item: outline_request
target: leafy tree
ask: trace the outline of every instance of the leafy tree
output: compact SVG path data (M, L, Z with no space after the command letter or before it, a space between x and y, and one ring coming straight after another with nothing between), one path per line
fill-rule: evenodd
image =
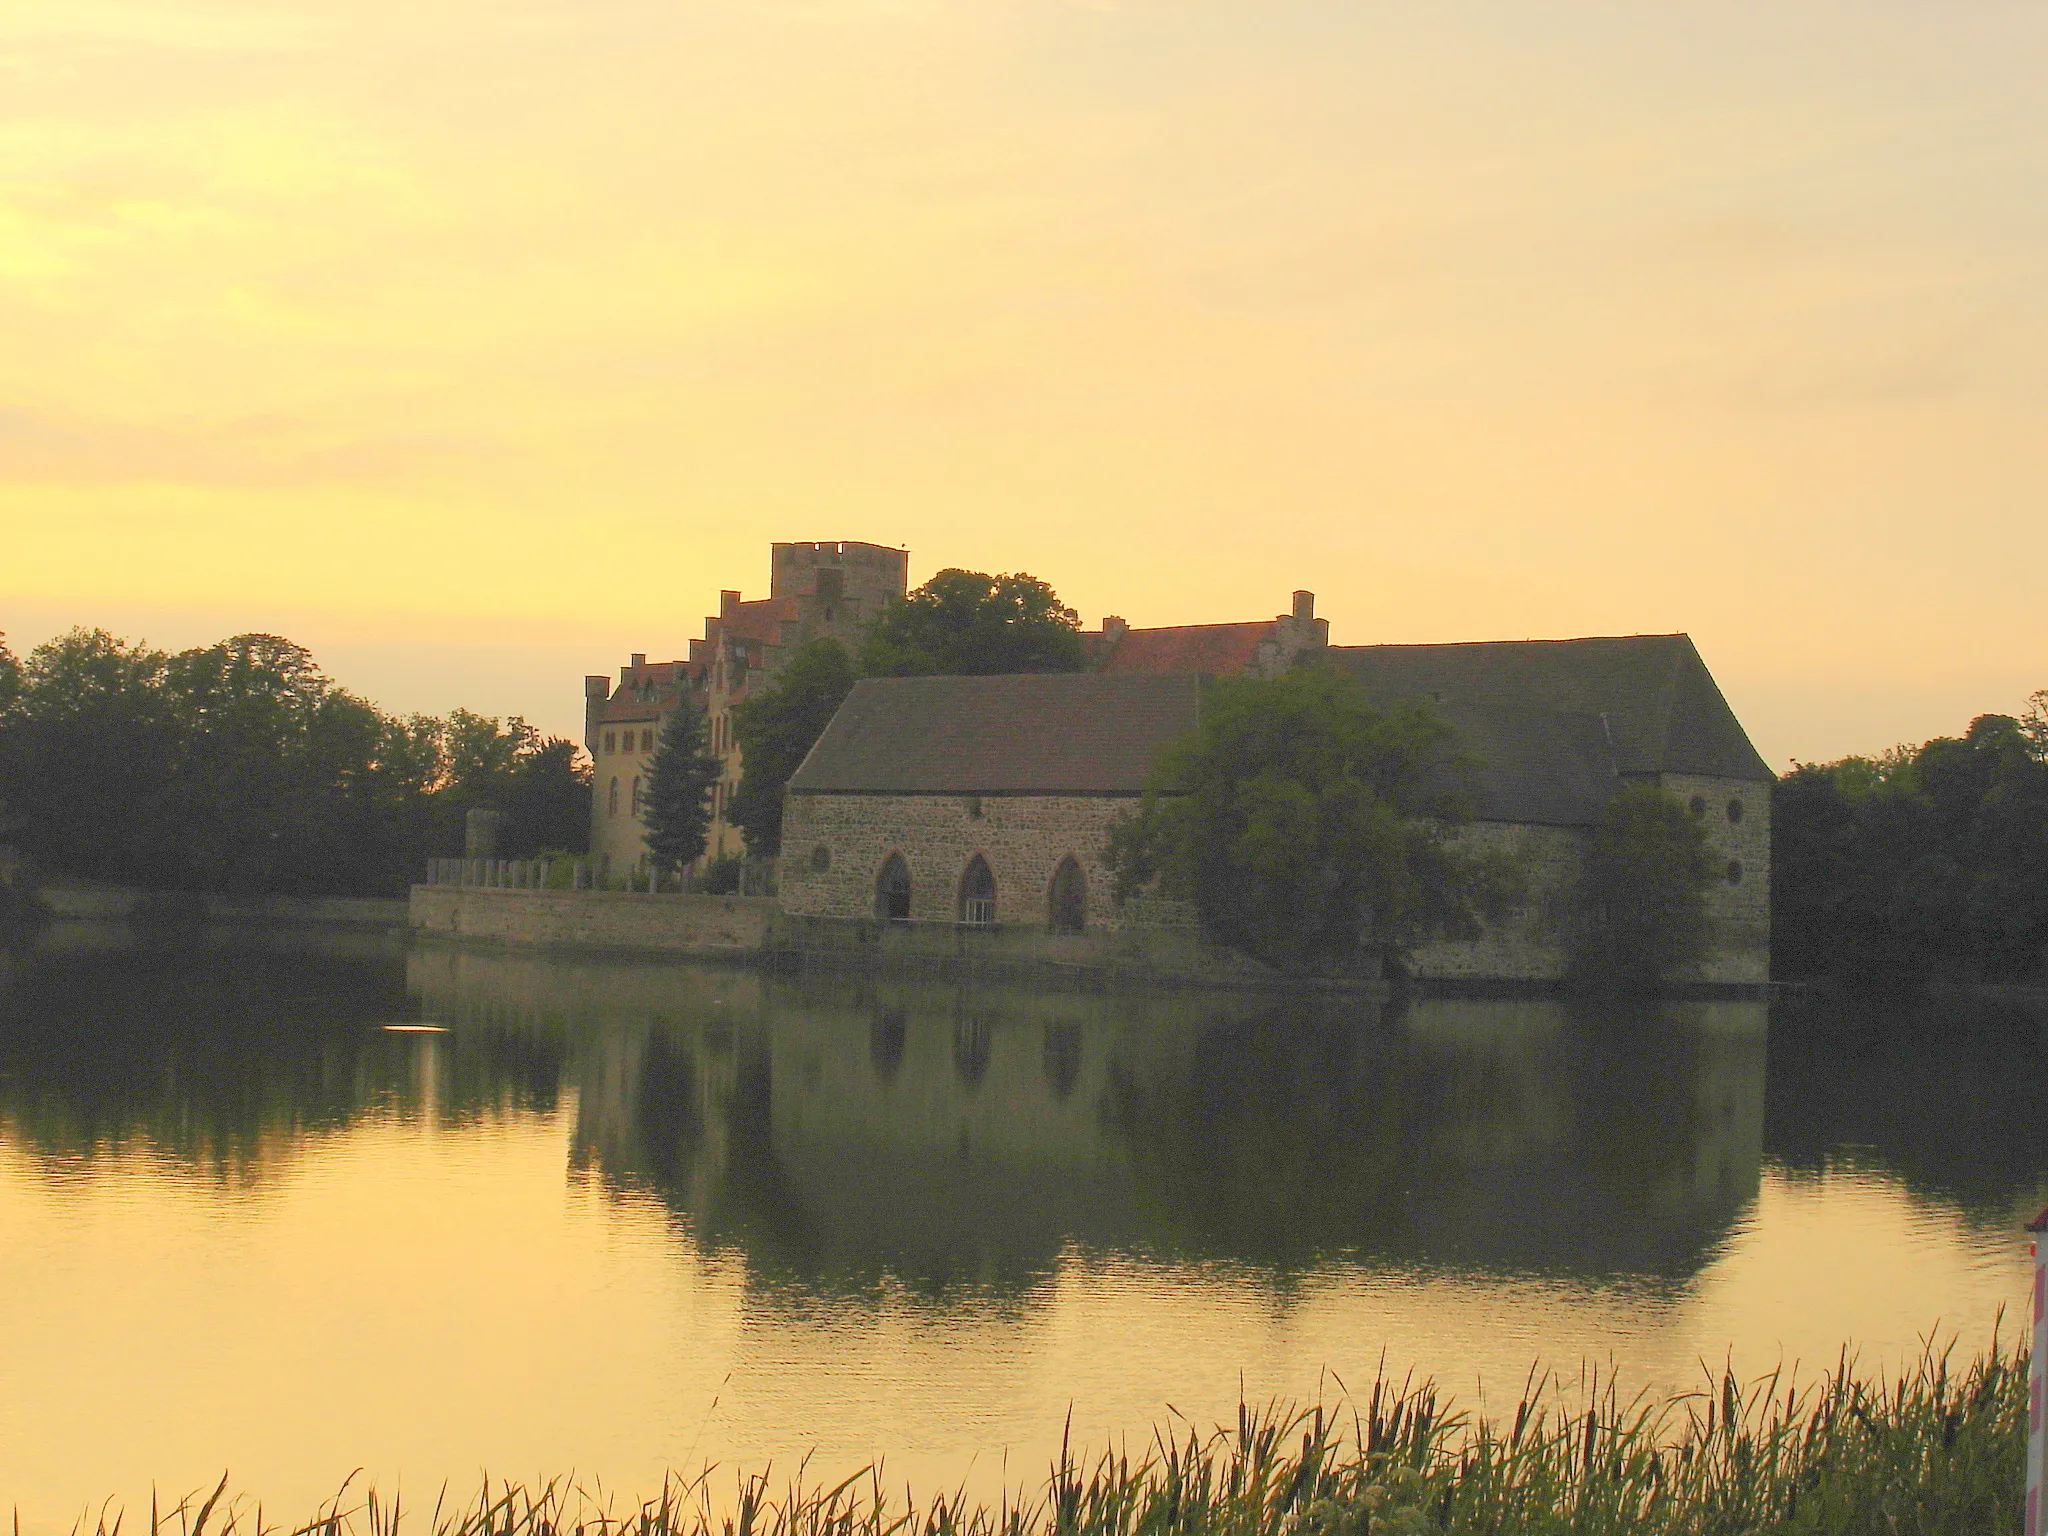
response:
M706 851L710 797L723 765L709 750L705 713L687 702L669 713L663 725L651 764L642 815L651 860L659 870L674 872L695 862Z
M813 640L795 652L768 687L733 710L734 730L742 761L742 776L727 817L742 829L749 854L758 857L774 857L780 850L784 788L857 680L852 657L836 639Z
M1701 959L1706 943L1705 894L1714 874L1704 828L1682 802L1654 785L1633 784L1614 793L1594 829L1582 882L1583 925L1575 965L1580 978L1633 988L1650 986L1678 974Z
M23 686L21 664L6 643L4 632L0 632L0 725L4 725L8 716L19 701Z
M1080 671L1086 663L1076 611L1064 605L1049 585L1024 573L997 575L947 568L878 615L869 628L858 653L861 673L868 676L981 675Z
M563 737L547 737L519 756L498 805L505 817L501 833L507 855L513 857L530 857L545 849L577 853L586 851L591 819L592 767L576 742Z
M1396 956L1427 935L1469 933L1512 900L1520 882L1512 864L1460 848L1451 835L1468 813L1463 781L1469 766L1453 748L1451 729L1419 706L1377 707L1349 678L1311 667L1268 681L1235 679L1210 686L1199 729L1161 755L1139 811L1114 829L1108 851L1119 900L1156 880L1162 895L1192 901L1208 937L1289 972L1346 971L1373 950Z
M170 801L170 775L180 750L180 733L162 689L167 655L117 638L103 630L78 629L34 648L20 672L21 694L4 736L4 791L18 820L21 846L45 868L103 880L156 886L175 884L178 872L176 816Z

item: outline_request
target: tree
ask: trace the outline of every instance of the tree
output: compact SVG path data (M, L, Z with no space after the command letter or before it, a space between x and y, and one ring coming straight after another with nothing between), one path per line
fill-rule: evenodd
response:
M939 572L904 599L890 604L874 619L861 645L859 659L862 676L974 675L1081 671L1086 661L1076 612L1064 605L1049 585L1024 573L997 575L948 568Z
M179 732L162 690L166 654L118 639L104 630L77 629L34 648L20 672L21 694L4 736L4 791L18 820L21 846L46 869L125 883L162 886L174 883L178 872L177 821L169 802L170 772L179 752Z
M808 643L793 654L771 684L733 710L734 730L742 761L742 776L727 817L742 829L749 854L760 859L777 855L780 849L784 789L853 686L857 676L852 657L837 640L827 638Z
M695 862L705 852L710 819L709 800L721 770L721 763L708 749L705 712L686 701L670 712L662 727L650 768L642 815L651 860L658 869L674 872Z
M6 643L4 632L0 632L0 727L4 727L8 716L19 700L23 688L21 664Z
M1593 832L1582 882L1581 907L1584 917L1575 968L1582 979L1632 988L1653 986L1695 964L1704 952L1706 941L1705 893L1714 873L1704 828L1682 802L1654 785L1634 784L1617 791L1609 800Z
M547 849L576 853L586 850L591 820L592 767L576 742L559 736L540 740L516 760L511 777L498 802L504 816L501 836L504 852L510 857L530 857Z
M1330 670L1306 667L1269 681L1234 679L1209 687L1199 729L1161 755L1138 813L1114 829L1108 855L1120 901L1155 881L1162 896L1191 900L1207 936L1290 973L1354 969L1374 951L1396 957L1426 935L1474 933L1481 918L1506 908L1520 886L1512 863L1458 847L1452 834L1468 814L1464 783L1470 764L1454 750L1451 729L1417 704L1379 708L1350 680Z

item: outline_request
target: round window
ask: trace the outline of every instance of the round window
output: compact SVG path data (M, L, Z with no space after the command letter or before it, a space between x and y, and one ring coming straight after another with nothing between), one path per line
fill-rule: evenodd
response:
M1731 885L1739 884L1743 878L1744 870L1742 862L1738 860L1730 860L1726 869L1726 881Z
M1738 799L1731 799L1727 805L1726 812L1728 820L1732 823L1740 822L1744 813L1744 803Z
M1694 795L1689 802L1689 809L1691 814L1696 817L1703 817L1706 809L1706 802L1702 796Z
M815 872L823 873L829 870L831 862L831 855L828 847L822 844L815 846L810 855L810 867Z

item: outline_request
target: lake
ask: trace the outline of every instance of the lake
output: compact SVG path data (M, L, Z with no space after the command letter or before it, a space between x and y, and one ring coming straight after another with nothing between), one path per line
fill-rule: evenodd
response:
M1071 1411L1075 1439L1098 1446L1180 1415L1206 1426L1248 1398L1336 1396L1386 1371L1434 1375L1465 1403L1513 1404L1532 1365L1618 1372L1625 1387L1687 1389L1712 1367L1825 1369L1852 1343L1868 1365L1896 1364L1933 1331L1975 1350L2027 1295L2026 1218L2048 1190L2048 1127L2030 1103L2043 1066L2043 1018L2018 1004L1701 1000L1620 1013L1541 999L1380 1000L1176 992L1128 996L412 947L382 937L223 935L141 942L79 925L0 963L0 1499L38 1536L112 1495L134 1514L228 1472L273 1518L305 1515L352 1470L428 1503L441 1483L568 1473L630 1496L704 1464L840 1472L882 1457L892 1482L987 1490L1040 1479Z

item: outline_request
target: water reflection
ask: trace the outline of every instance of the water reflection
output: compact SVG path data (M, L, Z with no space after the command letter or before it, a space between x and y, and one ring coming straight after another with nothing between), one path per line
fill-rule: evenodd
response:
M703 1457L871 1456L946 1486L1004 1445L1034 1466L1073 1403L1084 1439L1148 1425L1169 1401L1197 1416L1227 1411L1237 1392L1307 1392L1324 1367L1369 1376L1380 1351L1468 1390L1546 1359L1621 1358L1637 1382L1688 1384L1699 1356L1831 1358L1843 1337L1907 1343L1937 1319L1979 1333L2024 1274L2010 1219L2035 1196L2048 1149L2007 1088L2041 1068L2039 1020L1996 1010L1849 1011L1695 1002L1617 1018L1541 1000L1372 1001L1188 994L1106 997L344 942L253 942L248 934L140 948L66 930L0 974L0 1491L51 1511L83 1494L213 1479L228 1460L288 1504L360 1462L427 1483L474 1468L578 1467L635 1488ZM157 1394L106 1395L110 1379L176 1384L181 1411L160 1415ZM384 1025L425 1020L448 1034L396 1034ZM1837 1267L1878 1252L1850 1290Z
M408 980L425 1014L456 1022L464 1042L505 1032L556 1040L577 1095L576 1160L620 1185L653 1189L707 1241L739 1242L753 1262L783 1278L863 1288L885 1274L931 1289L959 1280L1021 1282L1050 1271L1068 1243L1303 1269L1336 1256L1593 1273L1682 1275L1697 1267L1758 1188L1764 1112L1764 1017L1757 1002L1689 1003L1629 1021L1575 1014L1553 1001L1301 999L1184 995L1109 998L867 980L588 966L430 948L410 957Z

